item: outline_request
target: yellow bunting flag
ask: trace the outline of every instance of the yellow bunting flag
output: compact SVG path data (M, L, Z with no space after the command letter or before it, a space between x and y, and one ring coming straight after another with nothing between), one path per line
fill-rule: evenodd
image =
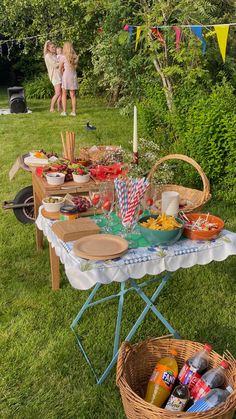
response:
M228 37L229 25L227 24L225 25L215 25L214 27L217 37L219 47L222 57L222 58L225 63L226 53L227 41Z
M137 50L137 48L141 32L141 27L139 26L137 26L136 37L135 50Z

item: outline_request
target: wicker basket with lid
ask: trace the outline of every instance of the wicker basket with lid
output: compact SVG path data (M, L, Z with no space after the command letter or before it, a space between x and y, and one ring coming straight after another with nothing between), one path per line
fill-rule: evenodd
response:
M180 370L183 365L184 361L195 353L203 348L202 344L186 340L176 340L164 336L160 338L150 339L137 344L131 345L127 342L123 342L120 349L117 365L116 383L120 390L125 413L128 419L172 419L176 418L183 419L232 419L236 408L236 361L230 353L225 353L224 357L230 364L229 368L226 373L229 385L233 388L233 392L227 399L223 405L204 412L193 413L183 412L171 412L155 406L146 402L143 398L145 395L147 384L157 362L161 358L169 355L171 348L177 349L178 354L176 358ZM223 358L213 350L210 355L210 368L218 367Z
M196 161L189 157L185 155L177 154L171 154L173 155L168 155L158 160L152 168L148 175L148 179L152 185L153 179L156 172L161 164L167 161L176 159L184 161L192 165L196 170L200 176L202 180L203 186L203 191L199 190L185 187L180 185L168 184L157 185L157 192L156 199L160 201L162 192L167 191L174 191L178 192L180 196L180 200L186 201L186 204L183 209L186 213L194 211L201 208L205 204L210 200L211 196L210 191L210 187L209 182L207 177L200 166Z

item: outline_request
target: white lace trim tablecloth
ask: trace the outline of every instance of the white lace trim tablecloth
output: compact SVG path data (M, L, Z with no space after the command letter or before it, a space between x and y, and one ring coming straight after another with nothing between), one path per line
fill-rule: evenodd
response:
M130 278L140 279L146 274L157 275L164 271L175 271L181 268L188 268L197 265L204 265L214 261L222 261L231 255L236 255L236 233L225 230L222 231L218 238L212 241L193 241L186 239L182 239L173 245L167 246L151 246L134 249L130 249L123 257L111 260L103 261L93 261L83 259L77 256L73 252L73 242L69 242L65 243L56 236L50 228L55 221L48 220L41 215L41 207L36 222L37 227L42 231L49 241L65 267L65 272L73 288L84 290L91 288L98 282L103 284L107 284L113 281L120 282L124 281Z

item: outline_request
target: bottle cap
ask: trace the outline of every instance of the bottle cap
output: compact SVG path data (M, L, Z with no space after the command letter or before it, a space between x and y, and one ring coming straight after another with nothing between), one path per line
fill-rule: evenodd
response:
M224 369L228 369L229 367L229 363L227 361L223 360L222 362L221 360L220 367L221 365Z
M211 345L207 343L204 345L204 349L209 352L213 351L212 350L212 345Z
M175 349L171 349L170 352L173 356L177 356L178 354L178 353Z

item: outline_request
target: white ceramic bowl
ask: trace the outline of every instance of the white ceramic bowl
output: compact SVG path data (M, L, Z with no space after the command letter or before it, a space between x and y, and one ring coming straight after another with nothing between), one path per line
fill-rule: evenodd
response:
M64 204L64 198L59 196L50 196L52 197L47 197L42 200L43 205L46 211L49 212L56 212L60 211L61 206ZM47 202L48 198L51 198L59 200L59 201L54 203L50 202Z
M89 173L84 175L80 175L73 173L72 176L73 174L73 178L74 182L79 183L85 183L90 181L90 175Z
M46 179L48 184L56 186L56 185L60 185L64 183L65 179L65 175L66 174L57 172L54 172L46 174Z

